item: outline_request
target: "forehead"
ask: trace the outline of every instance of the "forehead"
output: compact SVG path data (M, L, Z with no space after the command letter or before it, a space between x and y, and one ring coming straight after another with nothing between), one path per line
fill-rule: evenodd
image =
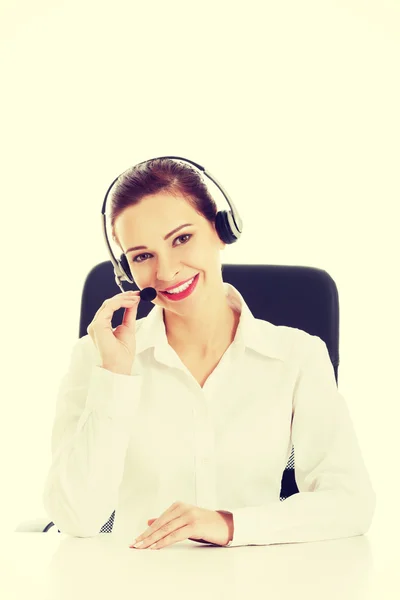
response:
M138 204L128 207L119 215L115 221L115 229L117 233L121 238L128 235L131 236L145 233L149 235L153 232L157 235L164 235L175 227L186 222L195 223L199 223L202 217L194 208L187 197L181 195L164 192L145 196Z

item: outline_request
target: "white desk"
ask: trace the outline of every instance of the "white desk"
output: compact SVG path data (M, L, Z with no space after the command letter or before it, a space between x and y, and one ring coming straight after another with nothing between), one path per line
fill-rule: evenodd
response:
M225 548L203 545L188 540L157 551L130 549L127 544L111 534L102 534L92 538L74 538L64 534L38 533L9 533L1 536L0 557L0 599L5 600L58 600L149 599L166 600L263 599L354 600L392 600L400 598L400 587L398 575L400 564L397 539L374 534L339 540L309 543Z

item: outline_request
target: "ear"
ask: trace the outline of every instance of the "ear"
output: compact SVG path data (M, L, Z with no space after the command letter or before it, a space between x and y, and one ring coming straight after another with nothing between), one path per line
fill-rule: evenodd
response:
M221 240L216 229L216 225L215 221L210 225L212 225L213 233L216 237L216 240L220 249L220 250L224 250L226 246L226 243Z
M219 247L220 250L224 250L226 246L226 243L222 241L218 234L216 230L214 232L217 239L217 243Z

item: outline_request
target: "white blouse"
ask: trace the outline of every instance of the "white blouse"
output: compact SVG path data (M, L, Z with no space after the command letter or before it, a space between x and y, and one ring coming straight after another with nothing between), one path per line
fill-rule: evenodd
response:
M80 537L96 536L115 508L114 532L130 542L147 529L147 519L156 518L177 500L210 509L230 511L233 515L234 536L229 546L255 545L315 541L362 535L369 529L375 509L376 499L344 398L338 391L333 368L325 343L319 338L296 328L275 325L254 317L237 289L225 282L224 287L228 303L241 314L235 338L202 388L168 343L161 307L155 305L149 314L136 322L136 359L130 375L120 375L101 368L101 356L89 335L80 338L73 347L69 368L60 384L51 441L52 461L46 481L43 497L45 511L61 532ZM295 476L299 492L282 501L280 495L282 475L294 444Z

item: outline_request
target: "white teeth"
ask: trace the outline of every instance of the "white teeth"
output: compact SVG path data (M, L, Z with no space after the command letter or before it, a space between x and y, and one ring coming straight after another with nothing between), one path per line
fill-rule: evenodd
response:
M179 293L185 290L190 286L194 279L194 276L193 278L184 284L176 288L173 288L173 290L170 290L166 293L175 294Z

